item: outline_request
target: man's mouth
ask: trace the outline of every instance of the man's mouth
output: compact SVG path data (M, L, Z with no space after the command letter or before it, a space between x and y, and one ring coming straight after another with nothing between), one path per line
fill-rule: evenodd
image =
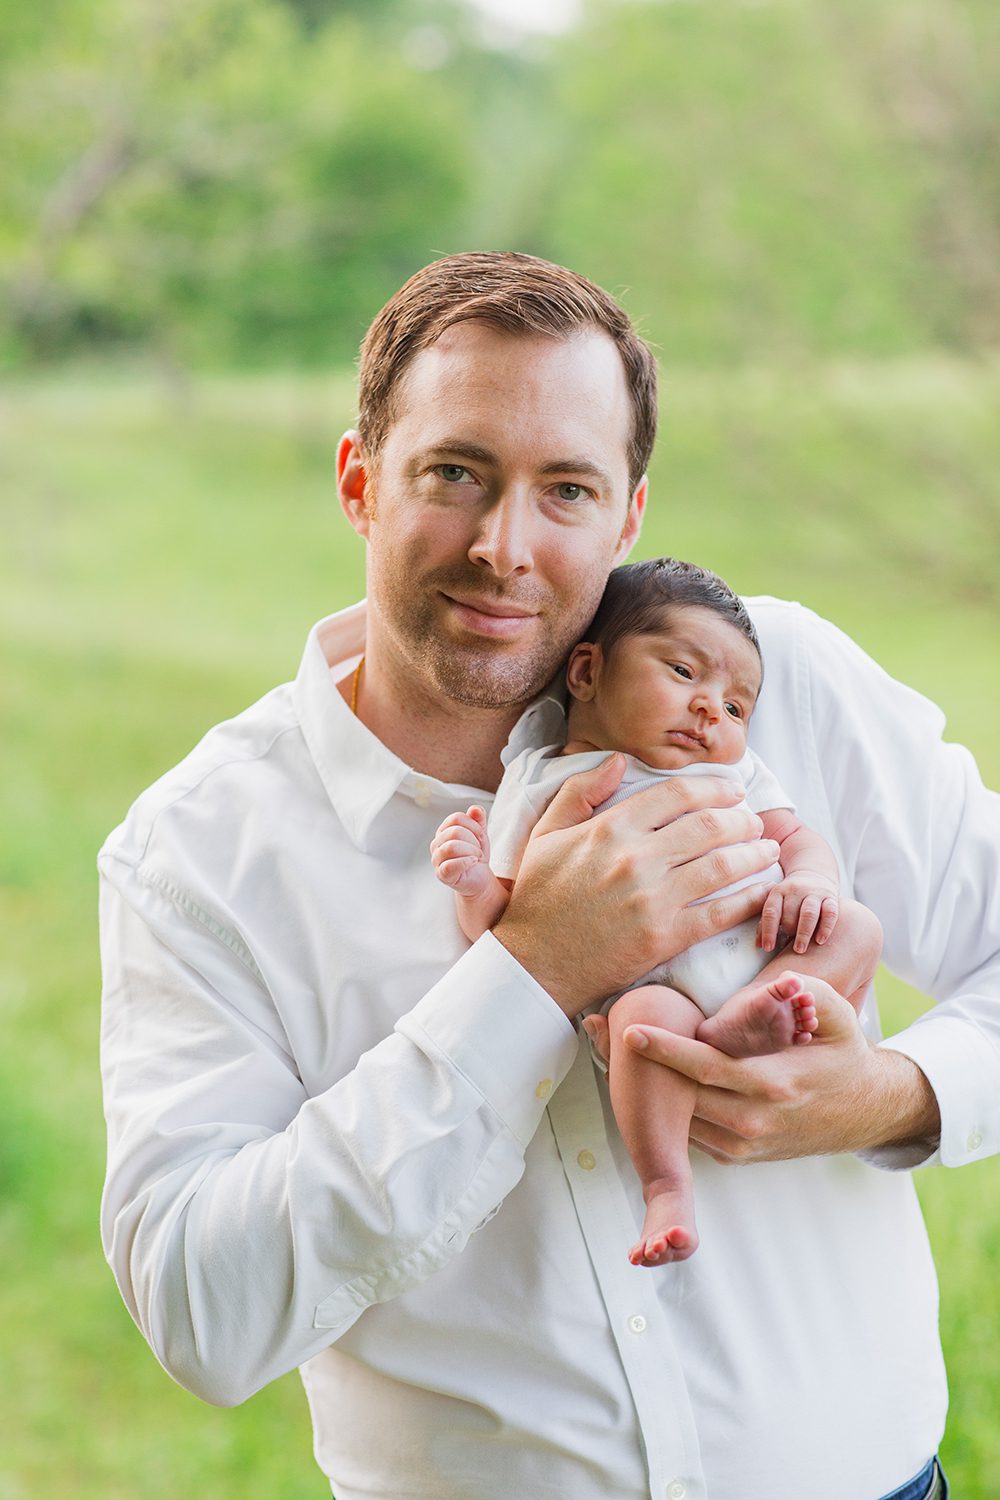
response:
M461 626L474 633L499 639L513 639L536 617L536 611L514 601L475 599L464 600L443 592L442 596L446 601L453 615Z

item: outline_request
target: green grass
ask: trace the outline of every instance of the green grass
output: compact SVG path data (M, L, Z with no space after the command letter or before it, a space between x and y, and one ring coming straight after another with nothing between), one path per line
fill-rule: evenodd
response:
M160 1372L127 1318L101 1256L96 1225L104 1140L96 1067L99 982L94 913L96 848L142 787L177 760L204 730L294 671L308 625L362 591L362 547L337 515L332 476L335 435L353 416L349 377L210 379L177 391L143 373L79 370L0 390L0 721L0 931L0 1012L12 1041L0 1062L0 1500L161 1500L196 1491L221 1500L303 1500L325 1493L311 1456L304 1400L292 1375L236 1411L216 1412L180 1391ZM892 670L943 703L951 736L973 744L989 782L1000 785L1000 663L996 640L1000 370L930 358L898 365L841 365L721 374L669 373L644 555L668 550L719 567L739 589L795 596L836 618ZM1000 1219L996 1161L953 1172L931 1171L918 1177L942 1277L942 1324L954 1400L945 1457L962 1500L991 1500L1000 1490L992 1399L1000 1385ZM889 1025L900 1025L924 1003L891 980L882 992Z

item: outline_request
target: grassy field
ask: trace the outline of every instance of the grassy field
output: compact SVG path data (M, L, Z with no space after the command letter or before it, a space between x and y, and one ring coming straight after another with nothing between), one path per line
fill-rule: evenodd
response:
M310 1460L308 1423L297 1379L291 1375L237 1411L215 1412L179 1390L159 1371L125 1313L101 1257L96 1226L104 1141L96 1067L99 981L94 909L96 848L136 794L211 725L294 672L308 625L362 591L362 547L337 514L332 480L333 440L352 415L351 378L238 377L167 386L148 372L93 369L0 388L0 812L0 1012L13 1043L0 1058L0 1500L168 1500L194 1491L221 1500L319 1500L325 1485ZM951 736L974 746L990 784L1000 785L1000 655L996 617L1000 536L999 368L930 358L921 362L668 375L645 556L668 550L718 567L739 589L794 596L834 617L894 672L942 703ZM1000 1172L996 1161L918 1179L942 1276L942 1325L952 1384L952 1413L945 1455L960 1500L992 1500L1000 1491L995 1399L1000 1382ZM881 993L890 1028L925 1003L888 978Z

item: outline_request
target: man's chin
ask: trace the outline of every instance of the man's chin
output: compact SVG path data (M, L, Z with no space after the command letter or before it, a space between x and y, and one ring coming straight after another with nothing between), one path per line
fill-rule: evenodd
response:
M452 700L465 706L483 709L515 708L529 701L544 687L559 667L561 658L551 661L548 656L525 659L494 652L469 652L454 649L434 653L433 670L438 689Z

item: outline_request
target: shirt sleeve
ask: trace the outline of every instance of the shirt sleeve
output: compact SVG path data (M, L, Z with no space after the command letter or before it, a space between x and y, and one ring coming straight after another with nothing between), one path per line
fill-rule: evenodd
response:
M794 802L781 785L777 778L754 751L748 749L747 756L750 772L746 781L746 801L752 811L759 813L780 808L794 811Z
M532 831L558 784L558 777L552 775L551 748L534 748L528 747L507 763L489 817L490 867L498 877L511 880L515 878ZM547 785L542 785L538 773L548 770Z
M911 1057L929 1079L941 1111L940 1151L928 1158L926 1149L887 1148L865 1154L878 1166L910 1166L925 1158L952 1166L1000 1152L1000 796L984 787L969 751L943 740L944 717L931 702L894 680L836 628L804 610L802 622L814 750L856 897L878 914L885 932L884 962L894 972L937 1002L913 1024L881 1044Z
M521 1178L526 1146L576 1053L577 1034L548 996L489 933L480 939L353 1070L321 1095L308 1098L251 958L182 891L145 888L135 874L101 882L102 952L105 976L101 1050L110 1153L101 1216L105 1250L129 1310L166 1370L185 1387L214 1404L233 1405L329 1345L372 1304L389 1300L431 1276L458 1254Z

